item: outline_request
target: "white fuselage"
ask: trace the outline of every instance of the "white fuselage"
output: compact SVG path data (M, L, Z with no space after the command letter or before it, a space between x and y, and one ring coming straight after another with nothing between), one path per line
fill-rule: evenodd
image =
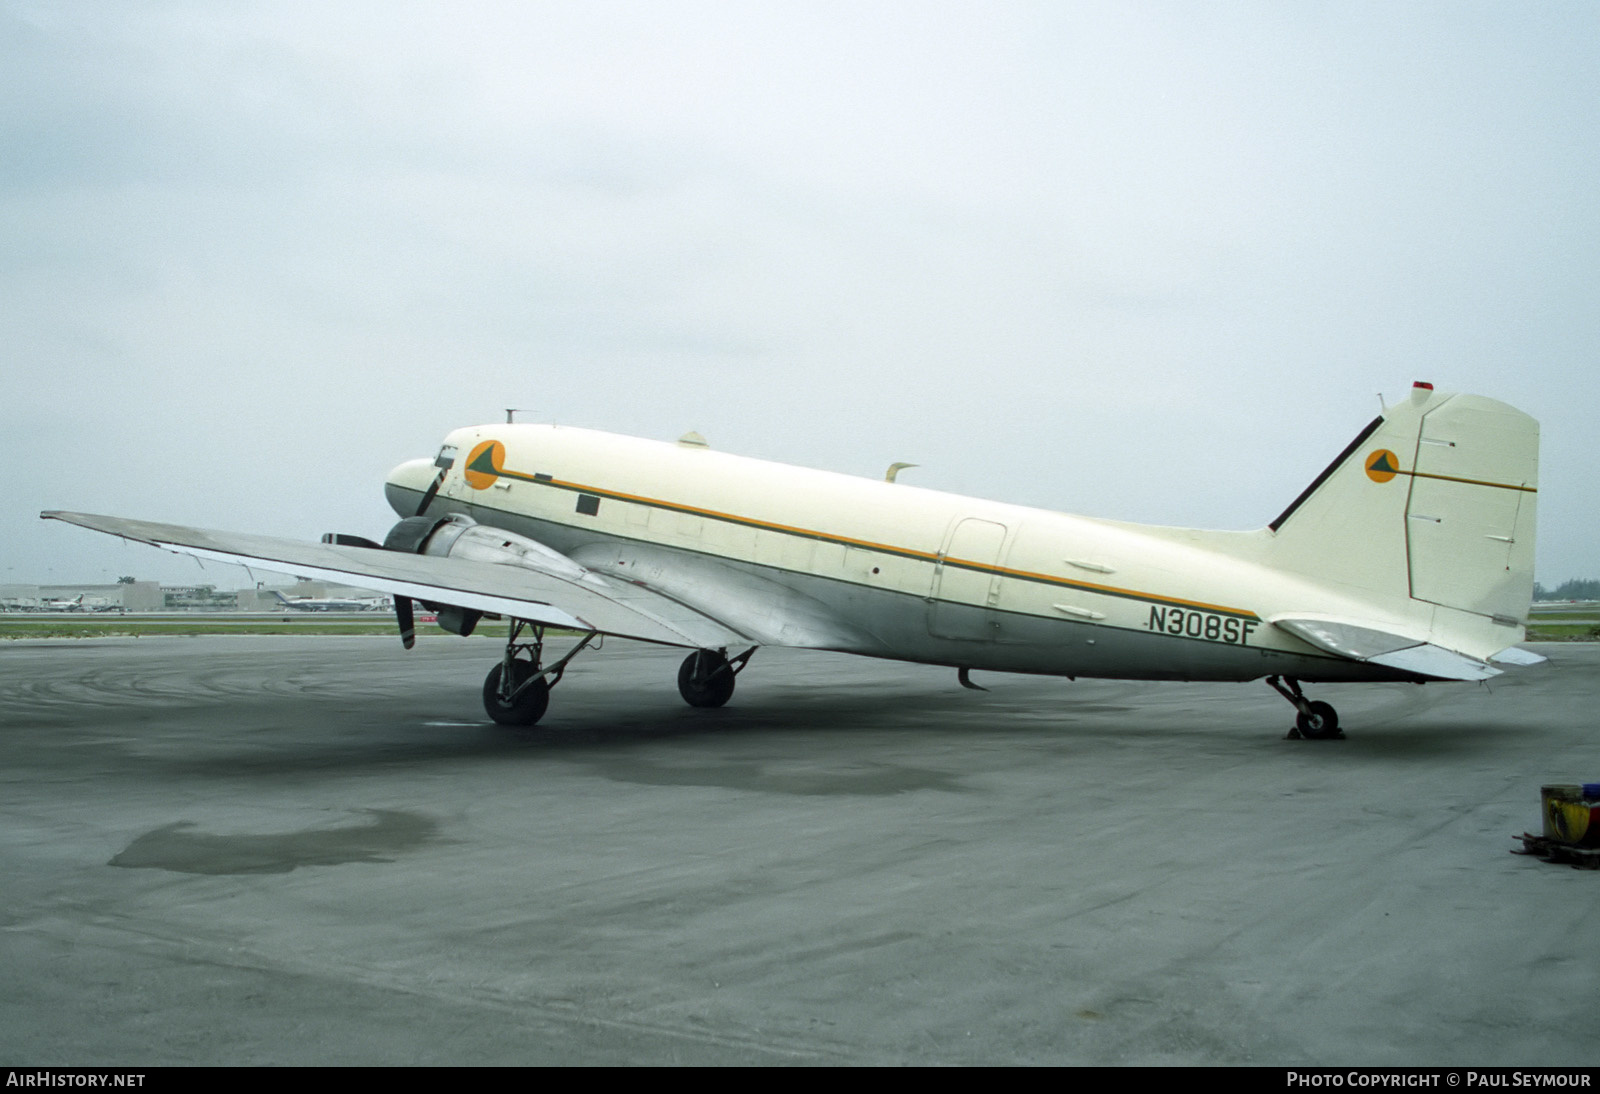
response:
M662 443L566 427L504 424L460 429L446 439L456 456L427 512L455 513L541 541L594 571L622 576L714 614L757 643L804 646L970 668L1123 678L1244 680L1277 673L1309 680L1408 679L1405 673L1330 656L1270 624L1282 613L1373 614L1340 590L1257 562L1260 532L1218 533L1135 526L739 457L693 445ZM433 461L417 460L396 467L387 484L390 502L401 516L411 516L437 473Z

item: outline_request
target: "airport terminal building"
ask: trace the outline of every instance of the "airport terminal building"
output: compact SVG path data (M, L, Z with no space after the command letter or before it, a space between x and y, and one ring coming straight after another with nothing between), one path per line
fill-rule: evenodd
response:
M111 584L70 584L56 585L0 584L0 612L152 612L168 610L187 611L280 611L286 606L276 593L292 599L388 600L385 595L368 590L319 581L299 581L290 586L268 587L263 585L236 591L220 591L210 585L163 585L153 581L136 581Z
M39 585L15 584L0 585L0 610L19 611L160 611L166 606L163 588L154 581L135 581L108 584Z

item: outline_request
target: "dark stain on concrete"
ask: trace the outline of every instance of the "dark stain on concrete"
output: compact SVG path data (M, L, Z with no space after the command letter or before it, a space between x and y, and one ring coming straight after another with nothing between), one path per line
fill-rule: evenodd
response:
M136 838L107 864L119 867L161 869L184 873L218 875L287 873L300 866L340 865L353 862L378 863L393 861L393 856L436 840L440 822L424 815L399 810L365 810L365 824L260 835L219 835L198 831L192 822L181 821L158 828Z

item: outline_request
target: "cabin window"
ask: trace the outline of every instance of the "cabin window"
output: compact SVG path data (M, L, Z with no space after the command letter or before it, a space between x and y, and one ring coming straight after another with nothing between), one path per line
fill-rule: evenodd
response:
M581 514L593 516L598 514L600 500L598 496L587 494L580 494L577 499L576 506L576 511Z

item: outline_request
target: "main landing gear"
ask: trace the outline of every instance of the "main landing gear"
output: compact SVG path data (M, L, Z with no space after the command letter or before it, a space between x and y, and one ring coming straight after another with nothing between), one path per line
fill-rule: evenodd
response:
M486 712L498 724L523 728L538 723L547 710L550 691L561 678L568 663L595 640L599 633L592 631L582 637L572 649L551 665L542 668L544 626L512 619L502 661L491 669L483 684L483 700ZM678 686L684 700L693 706L707 708L723 706L733 695L736 675L744 668L757 647L729 659L726 650L698 650L687 657L678 673ZM524 632L531 632L531 641L524 638Z
M757 647L752 647L744 653L730 660L724 650L715 651L702 649L690 654L681 665L678 675L678 685L681 695L689 705L704 708L720 707L730 699L734 690L736 676L748 662Z
M491 669L483 685L483 698L486 711L493 720L501 725L526 727L537 723L548 708L549 691L561 678L567 664L596 638L597 632L590 631L566 655L547 667L541 667L544 631L542 626L512 619L502 662ZM532 641L519 640L524 630L532 630Z
M1268 676L1265 682L1296 707L1297 713L1295 728L1290 731L1289 738L1326 739L1341 737L1337 713L1331 705L1325 702L1307 700L1297 679Z

